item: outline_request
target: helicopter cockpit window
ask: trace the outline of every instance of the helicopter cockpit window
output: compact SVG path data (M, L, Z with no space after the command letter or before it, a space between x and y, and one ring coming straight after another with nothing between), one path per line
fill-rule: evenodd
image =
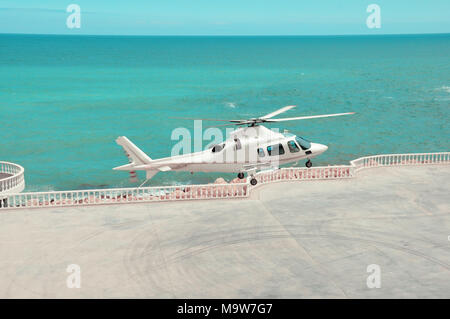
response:
M222 151L225 146L225 144L216 144L218 145L214 145L212 148L212 152L214 153L217 153L221 151Z
M303 150L306 150L311 148L311 143L307 140L301 137L297 136L296 137L295 139L300 146Z
M239 139L235 137L234 139L235 143L235 149L238 150L242 148L242 147L241 143Z
M282 145L282 144L278 144L276 145L268 146L267 149L269 156L273 156L286 154L285 153L284 149Z
M297 145L294 140L291 140L287 142L287 144L291 153L299 152L300 150L298 146Z
M264 157L265 155L263 148L258 148L257 151L259 157Z

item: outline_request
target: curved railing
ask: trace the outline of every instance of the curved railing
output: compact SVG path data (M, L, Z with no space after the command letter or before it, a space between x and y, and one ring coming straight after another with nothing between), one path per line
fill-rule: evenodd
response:
M261 185L281 181L298 181L317 180L346 179L355 177L357 172L365 168L392 166L441 164L450 164L450 152L435 153L394 154L367 156L351 161L349 165L306 168L283 168L275 170L258 172L255 176L258 181L257 186L251 186L248 179L241 183L194 185L109 189L83 190L6 194L0 202L0 208L28 208L70 206L80 206L106 204L116 204L173 201L187 200L212 199L245 198L249 196L252 189Z
M237 198L248 197L249 184L245 183L226 184L189 185L179 186L144 187L140 188L124 188L85 190L41 192L37 192L14 194L8 195L3 203L0 207L7 208L30 208L60 206L79 206L105 204L121 204L126 203L157 202L183 200L214 199Z
M366 168L389 166L422 165L437 164L443 164L450 163L450 152L442 152L438 153L424 153L402 154L392 154L376 155L363 157L350 161L350 165L330 166L324 167L302 168L283 168L275 170L259 172L256 176L258 182L257 186L261 184L279 181L300 180L312 180L335 179L351 178L356 176L356 172Z
M24 168L20 165L8 162L0 162L0 199L3 194L12 193L16 193L20 192L24 189L25 185L24 172Z
M385 166L397 166L412 165L435 164L442 164L450 162L450 152L441 152L437 153L423 153L401 154L391 154L368 156L359 158L350 162L351 165L354 166L356 171L360 170L364 168L376 167Z

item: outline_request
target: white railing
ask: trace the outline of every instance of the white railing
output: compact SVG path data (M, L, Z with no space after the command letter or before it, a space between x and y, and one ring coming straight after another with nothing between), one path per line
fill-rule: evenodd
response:
M88 205L111 204L133 203L142 202L156 202L182 200L213 199L236 198L248 197L249 185L246 183L235 183L229 184L192 185L178 186L149 187L135 188L99 189L91 190L65 191L41 192L34 192L7 195L1 206L5 208L28 208L60 206L83 206Z
M0 198L3 194L10 193L16 193L20 192L24 189L25 185L24 172L24 168L20 165L8 162L0 162L0 174L1 172L0 181ZM1 178L5 175L6 177Z
M432 164L441 164L450 163L450 152L444 152L440 153L426 153L404 154L392 154L368 156L359 158L350 162L350 165L307 168L282 168L277 170L265 171L259 172L256 176L258 183L257 185L279 181L300 180L313 180L336 179L351 178L356 176L356 172L365 168L389 166L417 165Z
M345 166L332 166L324 167L302 168L283 168L275 170L265 171L260 172L256 174L256 178L258 181L257 185L275 182L278 181L303 180L316 180L333 179L352 178L354 175L354 167L350 165Z
M84 190L6 194L0 202L0 208L29 208L75 206L153 202L209 199L248 198L252 187L248 180L241 183L194 185L151 187ZM276 170L258 172L255 176L258 181L256 186L279 181L296 181L342 179L354 178L357 171L366 168L389 166L444 164L450 164L450 152L436 153L394 154L369 156L359 158L350 162L350 165L307 168L283 168Z
M356 171L360 170L364 168L386 166L395 166L412 165L435 164L439 164L450 163L450 152L442 152L438 153L424 153L402 154L394 154L378 155L362 157L357 159L350 162L351 165L354 166Z

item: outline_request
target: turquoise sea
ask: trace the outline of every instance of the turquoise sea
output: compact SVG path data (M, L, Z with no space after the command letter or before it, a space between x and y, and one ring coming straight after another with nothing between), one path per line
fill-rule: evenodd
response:
M283 37L143 37L0 35L0 160L15 162L25 166L27 187L29 191L130 186L127 173L115 171L111 168L127 162L122 150L115 142L116 136L125 135L153 158L169 156L172 148L178 141L171 140L172 129L184 126L193 131L193 121L169 118L175 116L235 119L260 116L286 105L298 106L283 116L295 116L355 111L355 116L283 123L281 128L329 146L329 151L313 161L314 165L342 164L362 155L387 153L450 151L450 34L434 35ZM196 174L167 172L157 174L149 185L211 182L216 176L235 177L227 174Z

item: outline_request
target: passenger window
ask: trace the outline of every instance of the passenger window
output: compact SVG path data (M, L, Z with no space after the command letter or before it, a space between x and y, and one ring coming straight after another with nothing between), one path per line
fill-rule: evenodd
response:
M218 143L216 146L215 144L212 148L212 152L214 153L222 151L222 150L225 146L225 144L219 145Z
M262 148L258 148L257 151L259 157L264 157L265 155L264 150Z
M269 156L273 156L286 154L285 153L284 149L282 145L282 144L280 144L276 145L268 146L267 149Z
M235 137L234 139L235 143L235 149L238 150L242 148L242 147L241 143L239 139Z
M299 152L300 150L297 145L293 140L287 142L289 149L291 153Z

